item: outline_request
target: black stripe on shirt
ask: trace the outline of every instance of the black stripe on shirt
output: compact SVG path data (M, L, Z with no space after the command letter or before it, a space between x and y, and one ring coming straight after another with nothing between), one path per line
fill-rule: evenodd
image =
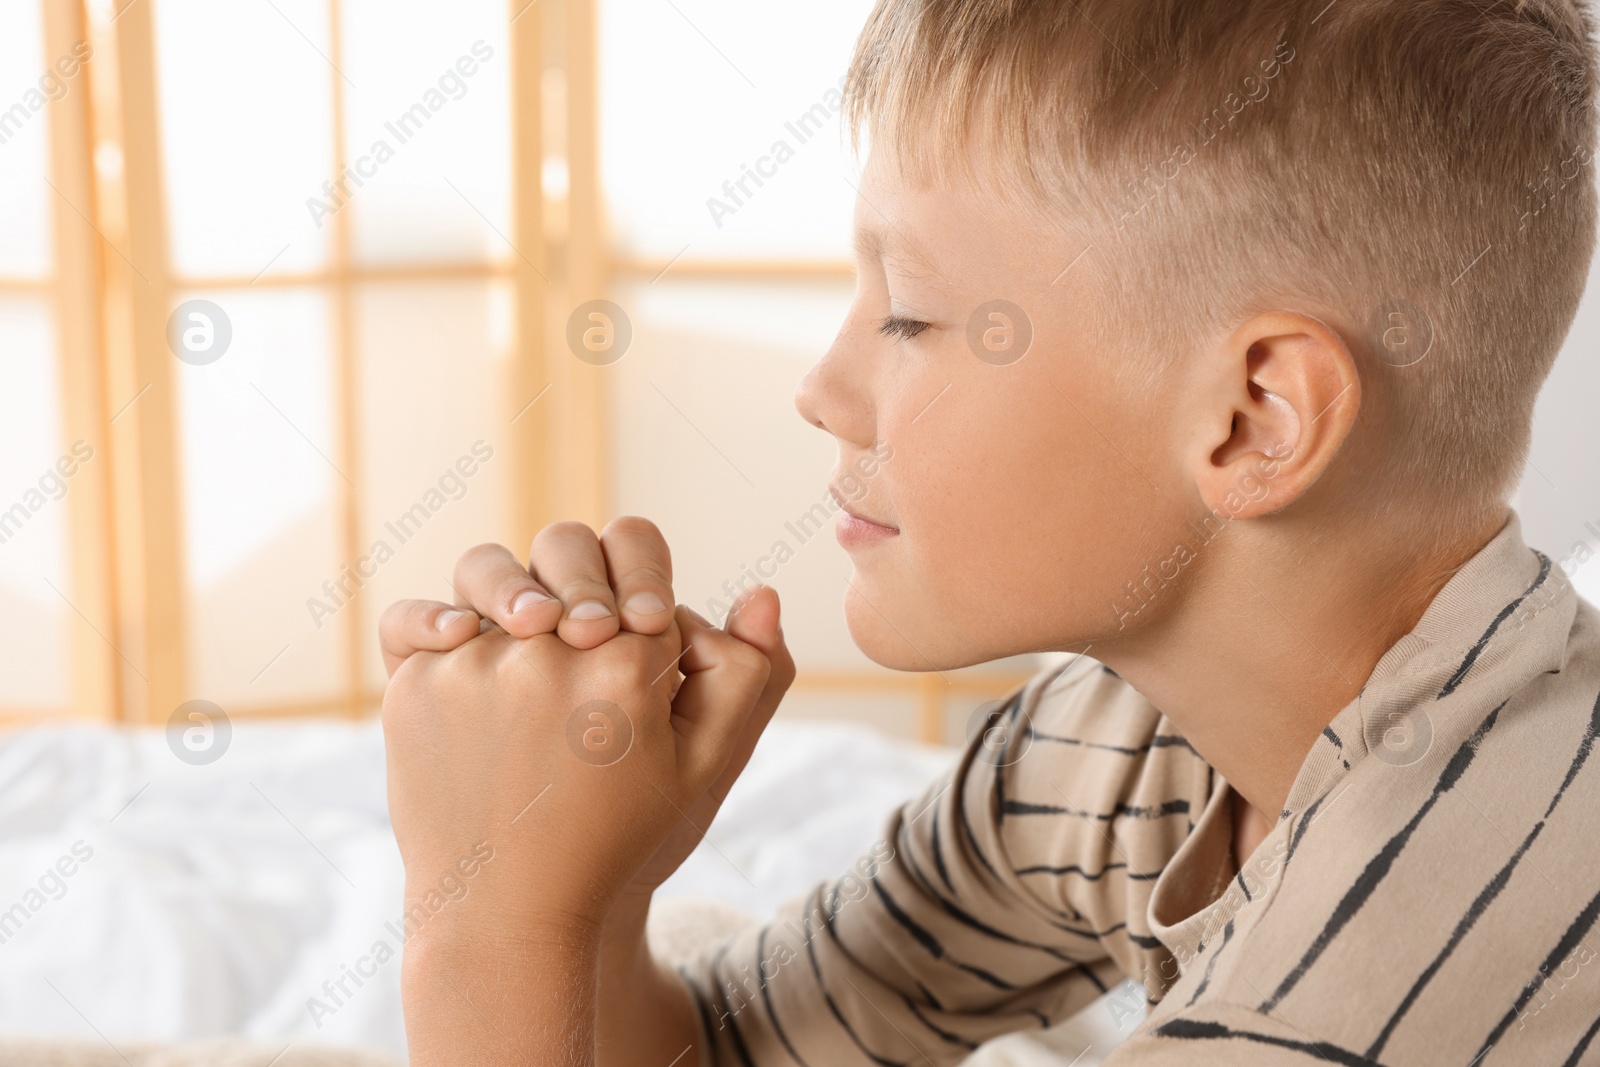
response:
M1561 965L1579 945L1600 917L1600 894L1596 894L1575 918L1544 960L1534 979L1528 982L1514 1004L1486 1038L1473 1062L1482 1057L1500 1038L1535 995L1546 980L1546 976Z
M884 888L880 882L875 879L870 882L878 899L890 916L903 928L931 955L1003 991L1014 991L1017 987L1004 979L982 968L963 962L952 957L934 935L910 917Z
M827 1007L841 1028L866 1057L879 1067L910 1067L910 1065L880 1056L870 1050L846 1019L840 1008L828 991L827 984L822 975L814 941L808 939L806 946L817 989ZM866 1001L866 995L862 993L862 999ZM852 982L852 987L861 992ZM829 931L833 933L830 924Z
M709 1061L704 1067L720 1067L720 1057L712 1033L711 1020L706 995L685 967L679 966L677 971L695 1003L708 1044L704 1051Z
M995 804L998 809L1003 809L1005 802L1005 769L1011 762L1009 758L1012 744L1018 732L1015 728L1015 720L1021 715L1022 707L1020 699L1016 699L1011 705L1006 714L1006 722L1005 739L997 758L993 764L994 770L993 794L995 799ZM1025 724L1027 719L1023 717Z
M1291 836L1285 860L1285 867L1289 858L1293 855L1306 831L1314 819L1324 800L1329 794L1325 792L1307 809Z
M1551 560L1541 552L1534 551L1540 562L1539 574L1523 594L1512 601L1498 614L1475 644L1467 653L1456 671L1446 683L1435 699L1442 699L1451 694L1460 684L1504 621L1546 580L1551 570Z
M930 845L935 869L947 889L953 893L954 889L943 856L940 835L938 816L936 812L931 821Z
M766 955L765 947L769 928L763 926L758 937L758 950L757 977L758 987L774 1031L782 1044L793 1060L802 1067L809 1067L805 1060L800 1056L788 1037L777 1014L767 979L762 970Z
M964 776L961 780L960 795L955 798L956 815L969 847L975 857L981 865L997 882L1001 880L996 868L990 863L980 846L970 820L966 792L970 779Z
M1098 881L1107 873L1114 870L1126 870L1127 864L1120 861L1107 863L1097 871L1089 871L1078 865L1053 866L1049 865L1036 865L1018 869L1015 873L1020 876L1043 874L1062 876L1070 874L1078 875L1088 881ZM1150 872L1129 872L1124 876L1133 881L1153 881L1158 880L1165 868Z
M1153 820L1177 814L1188 814L1190 810L1190 800L1182 798L1167 801L1157 806L1130 805L1118 803L1111 812L1105 813L1085 811L1051 804L1042 804L1012 800L1005 801L1001 809L1002 815L1064 815L1108 822L1120 817L1127 817Z
M911 997L902 994L902 998L910 1011L925 1027L945 1043L961 1048L968 1052L976 1051L978 1045L960 1035L945 1030L938 1026L925 1016L920 1008Z
M1272 994L1263 1001L1257 1010L1268 1015L1300 981L1337 935L1373 895L1415 832L1443 795L1456 785L1472 762L1484 738L1493 727L1505 701L1486 716L1470 737L1463 742L1444 769L1428 798L1404 827L1390 838L1369 862L1338 903L1320 933L1295 966Z
M943 1005L933 992L924 985L919 978L912 976L912 980L916 985L924 1000L928 1005L937 1010L941 1011L945 1010Z
M716 988L712 991L716 999L714 1007L722 1009L718 1024L725 1023L742 1067L755 1067L737 1025L736 1016L741 1009L736 1010L731 1007L725 989L717 980L717 976L732 943L726 944L719 950L714 959L711 972Z
M1013 945L1042 952L1055 959L1081 969L1082 960L1050 946L1020 939L985 923L939 893L917 863L912 850L906 847L902 840L900 854L906 863L906 869L923 893L926 899L933 901L949 916L961 924L986 936ZM1106 990L1096 977L1095 983L1103 994Z
M1238 1039L1273 1046L1348 1067L1382 1067L1375 1062L1354 1052L1327 1042L1298 1041L1245 1030L1237 1030L1215 1022L1177 1018L1157 1026L1154 1033L1160 1036L1183 1040L1221 1040Z
M1064 932L1090 940L1099 941L1126 928L1126 923L1120 921L1105 929L1097 931L1091 928L1082 928L1063 922L1052 922L1051 925Z
M1234 929L1234 920L1231 916L1225 925L1221 942L1212 953L1202 977L1190 999L1187 1006L1192 1007L1208 987L1219 955L1231 939Z
M1130 756L1146 754L1154 749L1172 747L1187 749L1191 754L1199 755L1187 739L1179 735L1156 734L1149 743L1137 746L1126 746L1109 743L1089 741L1069 736L1052 734L1037 730L1029 724L1026 735L1032 740L1084 748Z
M1594 1022L1580 1039L1567 1059L1563 1062L1562 1067L1579 1067L1580 1059L1600 1030L1600 1017Z
M1589 723L1567 772L1539 821L1535 824L1509 859L1484 887L1457 924L1444 947L1418 978L1366 1053L1370 1058L1378 1056L1404 1016L1477 921L1508 884L1512 874L1539 836L1570 785L1591 755L1600 731L1600 696L1597 696Z

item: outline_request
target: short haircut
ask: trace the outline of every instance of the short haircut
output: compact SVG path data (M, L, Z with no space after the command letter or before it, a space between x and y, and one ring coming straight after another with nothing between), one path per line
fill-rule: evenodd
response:
M1506 500L1525 459L1535 397L1576 315L1594 245L1596 201L1591 165L1596 79L1591 16L1577 0L879 0L859 41L847 84L846 114L857 137L867 128L913 178L937 178L961 166L975 140L994 147L1000 187L1042 199L1047 211L1084 233L1117 280L1111 296L1124 323L1161 315L1148 340L1164 350L1272 308L1312 313L1338 331L1357 355L1366 396L1362 417L1391 426L1390 499L1438 502L1455 522Z

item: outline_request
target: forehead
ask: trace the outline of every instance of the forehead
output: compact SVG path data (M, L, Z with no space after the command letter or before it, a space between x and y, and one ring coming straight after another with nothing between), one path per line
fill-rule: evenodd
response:
M1064 246L1080 252L1084 243L1058 215L1059 205L1019 194L981 161L966 160L940 173L902 167L893 153L877 145L868 160L858 187L854 224L854 243L857 256L865 263L880 263L895 273L950 289L964 283L990 285L997 276L1013 277L1019 285L1035 265L1055 260Z
M969 228L968 217L981 208L969 183L908 171L888 148L878 147L872 151L858 185L854 221L854 245L857 256L866 262L877 262L901 274L936 283L952 284L965 244L963 233Z

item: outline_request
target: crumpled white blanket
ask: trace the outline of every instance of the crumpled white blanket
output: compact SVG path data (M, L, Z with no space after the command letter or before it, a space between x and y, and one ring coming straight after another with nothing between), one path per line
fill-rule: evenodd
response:
M122 1043L243 1037L301 1048L322 1044L362 1048L403 1059L404 1041L398 989L402 871L387 819L381 730L375 722L318 721L235 724L229 749L215 764L194 767L174 757L163 731L87 727L33 728L0 735L0 1035L61 1036ZM896 741L859 726L781 721L774 722L701 848L661 890L662 900L710 900L757 917L811 885L840 873L876 839L886 814L948 767L954 751ZM1012 1038L987 1048L972 1062L994 1067L1057 1063L1095 1064L1132 1025L1126 1014L1098 1005L1044 1038Z

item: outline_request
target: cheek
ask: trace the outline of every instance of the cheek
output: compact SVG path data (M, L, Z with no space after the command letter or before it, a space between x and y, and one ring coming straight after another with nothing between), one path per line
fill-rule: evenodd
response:
M903 534L887 552L860 558L847 603L852 632L869 656L902 669L956 666L1023 652L1089 642L1114 630L1112 602L1154 550L1152 532L1161 528L1158 495L1135 466L1139 439L1114 446L1100 430L1113 431L1115 421L1081 392L1064 399L1043 360L1033 374L957 380L935 406L900 431L894 460L883 472ZM1151 459L1136 465L1152 474Z

